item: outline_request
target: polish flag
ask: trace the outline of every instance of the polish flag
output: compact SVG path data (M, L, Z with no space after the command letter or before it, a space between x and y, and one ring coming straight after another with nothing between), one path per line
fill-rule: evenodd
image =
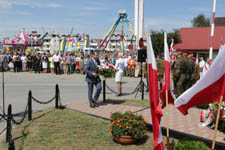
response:
M154 144L154 150L162 150L164 149L163 144L161 129L160 122L161 122L161 118L163 115L163 114L159 101L158 83L158 79L156 63L154 53L153 51L151 39L148 28L147 29L147 54L148 64L148 68L149 74L148 72L149 82L149 90L150 88L149 94L150 102L151 114L153 130Z
M165 81L162 89L160 92L160 97L163 103L162 107L163 109L166 105L166 89L168 92L168 103L170 103L174 104L175 97L173 93L172 92L173 88L172 79L171 81L170 60L169 51L167 41L167 35L165 31L164 36L164 56L165 62L164 60L165 68L165 72L164 77Z
M225 47L224 45L222 49L219 53L209 69L203 77L192 87L179 96L175 102L175 106L185 115L189 114L188 113L188 109L195 106L199 105L212 103L217 102L219 102L220 96L225 94L223 89L225 85L224 83L225 81Z

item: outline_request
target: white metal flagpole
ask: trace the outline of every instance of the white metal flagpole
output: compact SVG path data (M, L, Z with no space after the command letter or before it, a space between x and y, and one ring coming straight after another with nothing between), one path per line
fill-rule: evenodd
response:
M216 0L214 0L213 5L212 21L211 26L211 30L210 43L209 58L212 59L213 51L213 39L214 35L215 21L215 16L216 4Z

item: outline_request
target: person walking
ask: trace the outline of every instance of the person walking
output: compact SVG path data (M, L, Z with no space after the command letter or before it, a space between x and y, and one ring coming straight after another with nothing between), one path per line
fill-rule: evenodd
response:
M54 66L54 71L56 75L59 75L60 73L60 64L61 58L58 52L55 52L57 53L53 56Z
M84 68L84 71L86 74L85 82L86 81L88 85L88 95L89 103L91 108L94 108L98 106L98 104L97 102L101 92L102 88L101 84L101 80L99 76L100 75L97 75L98 70L98 66L97 62L98 58L98 54L97 52L93 52L92 54L92 58L90 59L88 59L87 63ZM96 90L94 98L92 98L93 91L94 84L96 88Z
M124 68L124 62L123 55L122 53L118 53L120 54L116 56L117 58L116 64L115 66L116 70L115 81L117 83L118 93L116 96L122 96L122 79Z

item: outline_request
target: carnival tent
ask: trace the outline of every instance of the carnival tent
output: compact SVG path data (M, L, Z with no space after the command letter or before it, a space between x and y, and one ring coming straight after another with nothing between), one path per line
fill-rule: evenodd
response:
M28 45L29 43L30 38L28 36L24 31L20 31L22 32L16 36L16 37L12 39L11 44L14 45Z

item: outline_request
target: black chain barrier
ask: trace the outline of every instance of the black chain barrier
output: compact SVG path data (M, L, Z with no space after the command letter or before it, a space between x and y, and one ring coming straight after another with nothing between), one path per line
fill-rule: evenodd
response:
M17 122L15 118L12 116L12 120L14 124L19 125L22 123L23 123L24 119L25 119L28 112L28 101L26 107L27 108L25 108L23 116L20 121Z
M7 117L6 119L7 115L1 114L0 115L1 118L0 121L3 120L7 121Z
M61 100L59 88L57 83L56 87L55 96L51 99L45 102L37 100L37 99L32 96L32 93L33 92L29 91L27 104L25 109L24 112L23 116L20 121L15 121L17 120L13 117L14 115L12 113L12 108L11 103L8 107L8 113L7 115L3 113L2 115L0 112L0 121L5 120L7 122L6 133L6 142L8 142L8 150L15 150L14 140L13 142L12 137L12 123L19 125L24 122L24 120L28 113L28 120L32 120L32 100L40 104L47 104L53 101L54 100L56 100L56 108L64 109L65 108L62 104L62 100Z
M40 101L32 96L32 100L33 100L38 103L41 104L46 104L51 103L54 99L55 101L56 96L55 96L51 99L45 102L41 101Z
M132 92L128 93L122 93L123 96L132 95L136 93L136 91L137 93L140 87L138 85ZM105 83L106 88L110 91L115 94L120 94L111 88L106 84Z

